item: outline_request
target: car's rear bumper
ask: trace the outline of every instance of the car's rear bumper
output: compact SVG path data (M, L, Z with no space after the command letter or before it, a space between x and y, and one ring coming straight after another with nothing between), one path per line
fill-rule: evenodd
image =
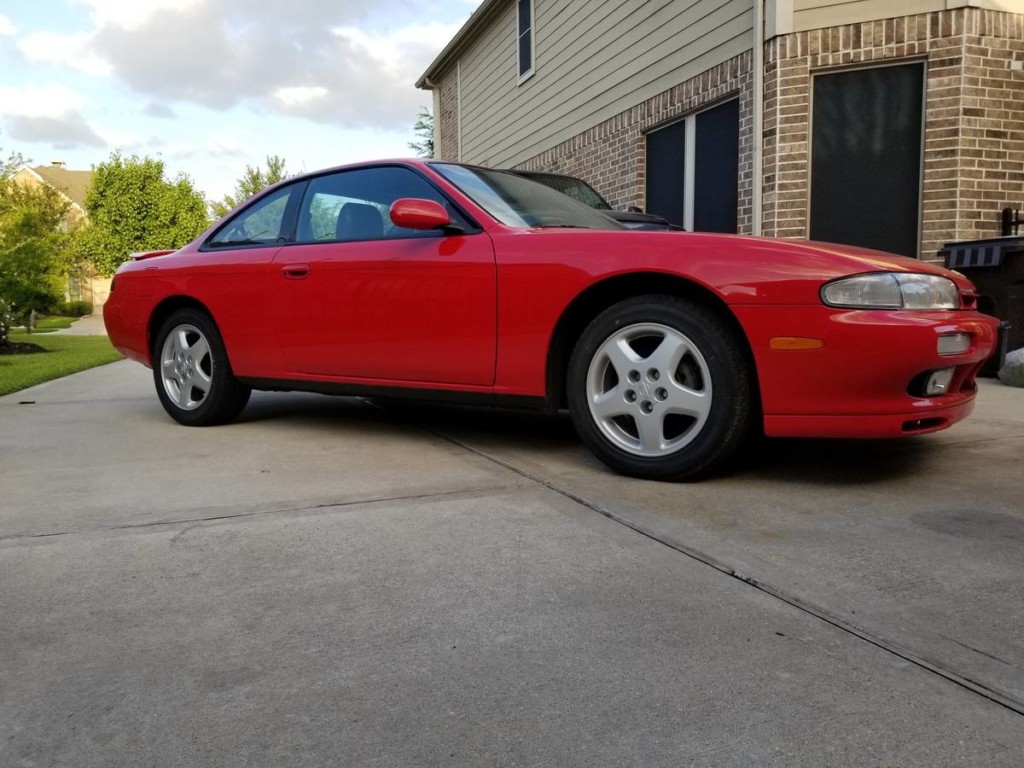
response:
M151 365L145 324L139 320L145 316L138 305L137 297L130 295L128 281L121 280L116 291L113 291L104 307L104 321L108 335L113 346L124 356L147 366Z
M765 432L770 436L872 438L896 437L935 431L949 427L970 414L976 392L975 376L995 348L998 320L972 311L939 312L839 310L822 307L746 307L734 308L751 342L758 370ZM930 372L953 367L953 379L945 394L929 396L923 392L923 380ZM938 339L953 334L967 334L971 343L961 355L939 355ZM795 338L821 342L818 348L780 349L777 340Z

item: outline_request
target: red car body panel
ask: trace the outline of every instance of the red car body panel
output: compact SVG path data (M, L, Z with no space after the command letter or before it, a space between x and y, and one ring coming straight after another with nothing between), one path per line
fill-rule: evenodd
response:
M124 355L151 366L150 319L162 301L183 296L205 305L220 329L236 377L303 389L317 383L469 392L551 399L548 355L559 320L583 293L607 282L639 275L664 281L667 290L683 279L729 310L746 336L756 368L766 434L780 436L891 437L945 428L970 413L975 392L974 375L995 347L996 320L969 309L912 312L829 308L820 300L821 285L832 279L866 272L901 271L947 275L966 293L974 290L966 278L925 262L847 246L712 234L564 229L525 230L501 226L423 161L399 161L426 176L480 224L481 231L466 235L326 244L290 244L232 250L198 250L208 233L176 253L129 262L121 266L104 314L111 341ZM909 382L925 371L955 366L957 372L947 395L929 398L908 395ZM970 349L956 356L939 356L936 346L940 334L969 333ZM817 349L773 349L778 337L813 339Z

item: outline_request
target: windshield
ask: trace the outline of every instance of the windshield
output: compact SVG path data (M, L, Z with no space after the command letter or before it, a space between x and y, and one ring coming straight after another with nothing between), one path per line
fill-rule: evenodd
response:
M507 226L517 228L558 228L623 229L624 227L606 215L548 187L512 173L450 164L437 163L432 165L434 169L498 221Z
M610 205L592 187L582 180L574 177L555 174L540 173L518 172L518 174L556 190L573 198L592 208L600 210L612 210Z

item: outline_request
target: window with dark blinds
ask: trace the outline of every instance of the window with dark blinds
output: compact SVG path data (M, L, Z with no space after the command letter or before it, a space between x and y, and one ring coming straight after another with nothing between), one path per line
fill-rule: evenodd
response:
M519 75L521 80L533 72L533 13L532 0L518 0L518 49Z

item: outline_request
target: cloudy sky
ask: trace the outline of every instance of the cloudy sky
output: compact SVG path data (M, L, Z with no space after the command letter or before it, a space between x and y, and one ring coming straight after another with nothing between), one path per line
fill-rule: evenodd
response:
M162 157L171 173L185 172L211 200L230 192L247 164L259 165L271 153L284 157L291 173L359 160L410 155L408 145L419 106L431 106L431 93L414 89L414 82L472 12L480 0L3 0L0 4L0 153L18 152L38 165L62 159L69 169L85 170L107 158L111 151Z

